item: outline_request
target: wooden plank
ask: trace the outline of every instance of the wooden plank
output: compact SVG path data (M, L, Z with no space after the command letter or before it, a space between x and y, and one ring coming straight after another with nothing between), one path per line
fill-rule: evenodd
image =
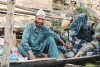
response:
M100 55L90 55L92 56L87 56L75 57L70 58L58 59L56 60L65 60L69 61L74 60L79 60L82 59L80 60L84 59L82 60L87 59L93 58L100 57Z
M60 59L52 58L39 58L32 60L21 60L23 61L19 60L10 60L10 63L18 63L31 62L42 61L40 62L45 61L47 60L48 61L52 60L57 61L65 61L65 60L69 62L73 61L74 60L80 60L84 59L82 60L87 59L95 58L98 57L96 58L100 57L99 55L93 55L91 56L87 56L79 57L67 58Z
M29 62L15 63L10 63L10 67L64 67L66 63L76 64L74 63L79 64L86 64L88 62L94 61L93 62L97 60L100 61L100 55L94 56L95 55L92 56L88 57L90 56L82 58L78 57L77 59L70 59L72 58L69 59L65 58L61 60L56 59L58 60L50 60L44 61L46 60L42 61L35 61ZM79 58L79 59L78 60L78 58Z
M37 12L33 12L25 11L15 10L15 13L18 14L22 14L31 15L35 15L33 16L37 15L35 13ZM6 13L7 9L3 8L0 8L1 11Z
M22 63L27 62L31 62L42 61L40 62L45 61L50 61L51 60L56 61L56 58L36 58L38 59L30 60L10 60L10 63Z
M15 14L19 14L30 15L35 16L36 14L36 12L31 12L23 11L15 10ZM53 18L60 19L64 19L58 16L46 15L47 18ZM2 12L6 14L7 9L3 8L0 8L1 11L0 12ZM68 18L67 18L65 19L70 19Z
M2 60L1 65L1 67L9 67L9 59L10 49L10 45L14 44L13 43L12 41L13 37L13 28L14 14L14 10L15 0L7 0L7 15L5 27L5 38L3 50L2 58L1 62Z
M15 4L15 8L17 8L29 11L34 12L36 12L40 9L36 8L27 8L22 6L16 5ZM47 14L51 13L51 10L45 9L43 9L46 13ZM6 5L6 2L0 1L0 4Z

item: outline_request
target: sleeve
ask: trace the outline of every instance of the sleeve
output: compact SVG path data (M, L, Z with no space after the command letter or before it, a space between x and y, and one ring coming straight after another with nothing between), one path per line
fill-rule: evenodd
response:
M21 43L24 49L27 50L31 49L31 48L28 43L29 36L30 32L30 25L28 24L25 28L23 32Z
M52 32L51 36L54 37L55 40L57 40L61 37L54 32L55 31L50 31Z
M45 26L44 25L44 30L46 35L49 36L53 37L55 40L59 39L61 37L49 28Z

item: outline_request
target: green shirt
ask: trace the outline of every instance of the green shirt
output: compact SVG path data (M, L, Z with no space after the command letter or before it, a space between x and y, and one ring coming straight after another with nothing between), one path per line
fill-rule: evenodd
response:
M42 25L40 29L38 30L36 29L36 25L33 21L33 23L28 24L25 28L23 33L21 43L25 50L30 50L28 49L37 50L44 50L44 48L46 45L45 41L48 37L52 37L56 40L60 37L54 32L49 29L46 25Z

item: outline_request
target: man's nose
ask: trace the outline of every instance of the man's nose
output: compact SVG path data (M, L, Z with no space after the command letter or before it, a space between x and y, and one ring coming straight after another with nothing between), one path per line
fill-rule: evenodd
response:
M40 18L39 22L43 22Z

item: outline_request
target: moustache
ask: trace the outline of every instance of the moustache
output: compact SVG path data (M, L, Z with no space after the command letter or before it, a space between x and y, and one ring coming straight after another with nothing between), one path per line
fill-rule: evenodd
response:
M38 28L39 27L43 26L44 23L37 23Z

